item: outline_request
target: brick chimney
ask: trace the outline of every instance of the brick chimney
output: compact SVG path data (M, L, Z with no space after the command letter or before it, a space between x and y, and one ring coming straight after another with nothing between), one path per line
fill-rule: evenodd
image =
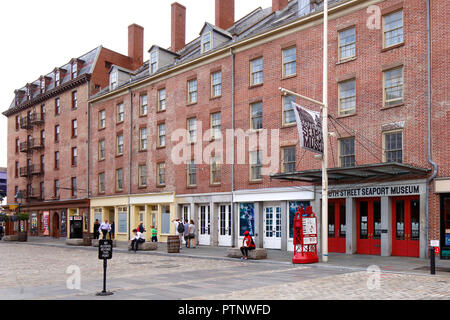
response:
M136 24L133 24L128 27L128 55L132 60L132 69L136 69L143 65L144 47L143 48L144 36L144 28Z
M176 52L181 49L185 47L186 29L186 8L182 5L176 2L171 5L171 51Z
M288 0L272 0L272 12L278 11L284 9L288 4Z
M234 25L235 13L235 1L233 0L215 0L215 24L216 26L225 30L229 28Z

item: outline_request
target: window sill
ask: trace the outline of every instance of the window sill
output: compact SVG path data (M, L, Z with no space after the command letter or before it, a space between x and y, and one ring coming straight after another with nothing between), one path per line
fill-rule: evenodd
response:
M219 99L223 96L221 95L216 96L210 97L210 101L213 100Z
M261 179L257 180L251 180L250 179L249 184L262 184L263 182L263 180Z
M99 159L98 162L104 162L105 160L105 158L101 158L103 159Z
M248 89L253 89L254 88L261 87L265 84L263 83L259 83L261 84L255 84L249 85Z
M162 185L156 185L157 188L164 188L167 186L164 184L160 184Z
M296 122L292 122L294 123L284 124L282 124L282 128L288 128L296 126Z
M292 74L294 75L283 76L281 79L281 80L285 80L297 77L297 74Z
M189 102L185 105L188 106L192 106L197 104L197 102Z
M124 121L119 121L121 122L116 122L116 125L120 125L124 123Z
M143 118L147 117L148 114L141 114L140 113L139 118Z
M400 103L388 106L384 106L380 109L382 110L385 110L398 107L403 106L404 106L404 102L403 102L401 103Z
M119 154L115 156L116 158L123 157L123 154Z
M115 190L115 193L123 193L123 189L121 190Z
M159 114L157 113L162 113L166 112L166 109L161 109L163 110L157 110L156 113Z
M158 146L157 145L156 150L164 149L167 147L165 146Z
M339 60L340 61L336 62L336 65L339 65L347 63L353 61L354 61L358 58L355 56L350 58Z
M98 131L101 131L106 129L106 127L102 127L98 128Z
M397 43L399 44L392 45L388 47L383 48L381 51L382 52L391 51L389 50L395 49L401 47L403 47L405 44L405 42L401 42L403 43Z
M221 187L221 183L211 183L210 182L209 187Z
M144 186L143 184L142 186L138 186L138 189L147 189L147 185Z
M349 114L339 115L335 118L339 119L346 118L354 116L355 116L358 114L356 112Z
M196 189L197 187L197 185L190 185L186 186L186 189Z
M145 149L141 149L143 150L140 150L137 152L141 153L145 153L149 150Z

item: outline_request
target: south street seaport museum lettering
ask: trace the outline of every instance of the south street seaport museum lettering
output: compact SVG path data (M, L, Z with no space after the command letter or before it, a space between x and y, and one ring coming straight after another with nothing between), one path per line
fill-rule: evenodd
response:
M412 195L419 194L420 190L419 185L403 185L399 186L389 186L369 187L355 188L339 190L329 190L329 198L348 197L354 197L377 196L384 196L407 195Z

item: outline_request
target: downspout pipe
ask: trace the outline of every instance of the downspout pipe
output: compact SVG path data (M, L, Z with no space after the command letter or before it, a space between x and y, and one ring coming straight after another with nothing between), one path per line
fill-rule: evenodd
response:
M231 101L232 121L232 127L231 125L233 135L232 142L232 152L231 177L231 195L232 201L231 201L232 237L232 247L236 246L236 238L237 240L236 229L235 217L234 200L235 178L234 166L235 158L235 146L234 142L235 136L234 138L235 120L235 54L231 46L230 52L232 59L232 80L231 89L232 87L231 93L232 97Z
M133 93L131 87L127 90L129 91L130 99L130 127L129 134L130 132L129 143L129 164L128 168L129 168L128 200L128 239L130 239L131 233L131 207L130 200L131 190L132 182L131 184L132 172L132 152L133 130Z
M426 248L428 248L429 238L430 238L429 231L429 199L430 183L434 180L437 175L438 169L438 165L432 160L431 149L431 85L432 87L431 80L431 0L426 0L427 22L427 132L427 153L428 161L431 165L433 169L432 174L427 180L426 187L426 202L425 206L426 210ZM429 252L425 249L425 256L428 257Z

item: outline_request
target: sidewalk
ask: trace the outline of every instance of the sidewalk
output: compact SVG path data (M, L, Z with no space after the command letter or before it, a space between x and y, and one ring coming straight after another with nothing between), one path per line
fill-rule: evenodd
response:
M366 271L369 266L377 266L383 271L399 273L411 273L430 274L429 268L430 264L429 259L425 259L406 257L394 257L396 256L385 257L369 255L361 255L357 254L351 255L336 253L329 253L329 258L327 263L321 262L307 265L313 267L342 268ZM167 253L167 244L159 242L157 251L138 251L138 254L150 254L196 258L202 258L228 260L236 260L236 258L227 258L227 247L198 246L197 248L182 248L179 253ZM60 238L28 237L28 241L20 244L51 246L70 248L83 248L89 250L99 250L94 247L83 247L69 246L65 244L65 238ZM255 263L271 263L287 265L292 263L293 252L289 252L278 250L273 250L267 249L268 258L264 260L248 261ZM450 260L441 260L436 256L436 274L450 276ZM128 252L128 242L118 242L114 251L121 252Z

